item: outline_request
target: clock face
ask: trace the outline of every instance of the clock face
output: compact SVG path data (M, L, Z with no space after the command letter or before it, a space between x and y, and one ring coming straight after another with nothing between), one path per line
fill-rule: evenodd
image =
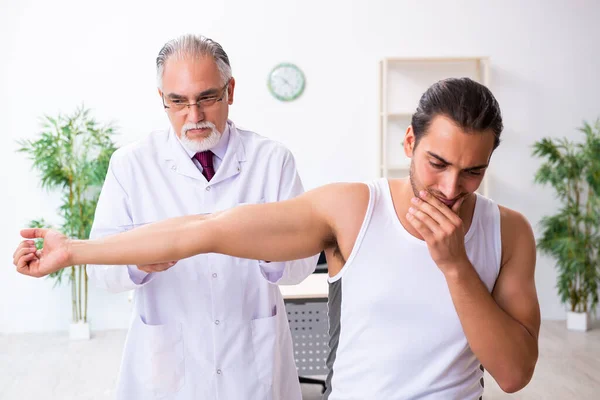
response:
M274 97L282 101L291 101L299 97L303 92L305 85L305 78L303 72L295 65L287 63L283 63L276 66L270 73L268 79L268 86L269 90Z

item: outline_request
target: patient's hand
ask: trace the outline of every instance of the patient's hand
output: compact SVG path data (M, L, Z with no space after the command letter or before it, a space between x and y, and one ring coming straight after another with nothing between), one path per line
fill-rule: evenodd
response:
M20 243L13 256L13 264L17 267L17 271L22 274L35 277L42 277L66 267L70 265L69 254L69 239L58 231L40 228L31 228L20 231L23 238L30 239L40 238L44 239L44 246L42 250L37 250L34 240L25 240Z

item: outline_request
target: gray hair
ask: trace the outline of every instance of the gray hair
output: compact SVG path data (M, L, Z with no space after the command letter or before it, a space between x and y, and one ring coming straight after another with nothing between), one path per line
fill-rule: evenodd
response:
M174 56L178 58L190 57L197 58L195 57L209 56L213 58L216 63L220 73L223 86L232 76L231 68L228 56L219 43L203 36L190 34L181 36L166 43L160 51L156 59L157 73L157 83L159 88L162 89L162 80L164 72L164 67L167 60Z

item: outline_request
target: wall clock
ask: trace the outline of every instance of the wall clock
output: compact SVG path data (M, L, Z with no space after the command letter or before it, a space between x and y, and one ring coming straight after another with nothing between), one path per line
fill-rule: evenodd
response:
M297 99L303 92L306 84L304 74L299 67L290 63L280 63L271 70L268 77L268 88L271 94L277 99L281 101L291 101Z

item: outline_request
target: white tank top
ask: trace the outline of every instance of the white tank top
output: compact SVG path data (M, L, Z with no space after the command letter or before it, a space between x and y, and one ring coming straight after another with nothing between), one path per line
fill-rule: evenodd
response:
M483 369L469 346L451 298L445 277L430 256L426 243L409 234L400 222L394 208L387 179L380 179L369 184L370 198L366 214L353 249L344 267L336 276L329 278L330 288L329 304L330 340L328 387L324 399L334 400L453 399L479 399L483 392ZM490 293L499 274L501 254L500 216L498 206L488 198L477 195L472 223L465 237L467 255Z

